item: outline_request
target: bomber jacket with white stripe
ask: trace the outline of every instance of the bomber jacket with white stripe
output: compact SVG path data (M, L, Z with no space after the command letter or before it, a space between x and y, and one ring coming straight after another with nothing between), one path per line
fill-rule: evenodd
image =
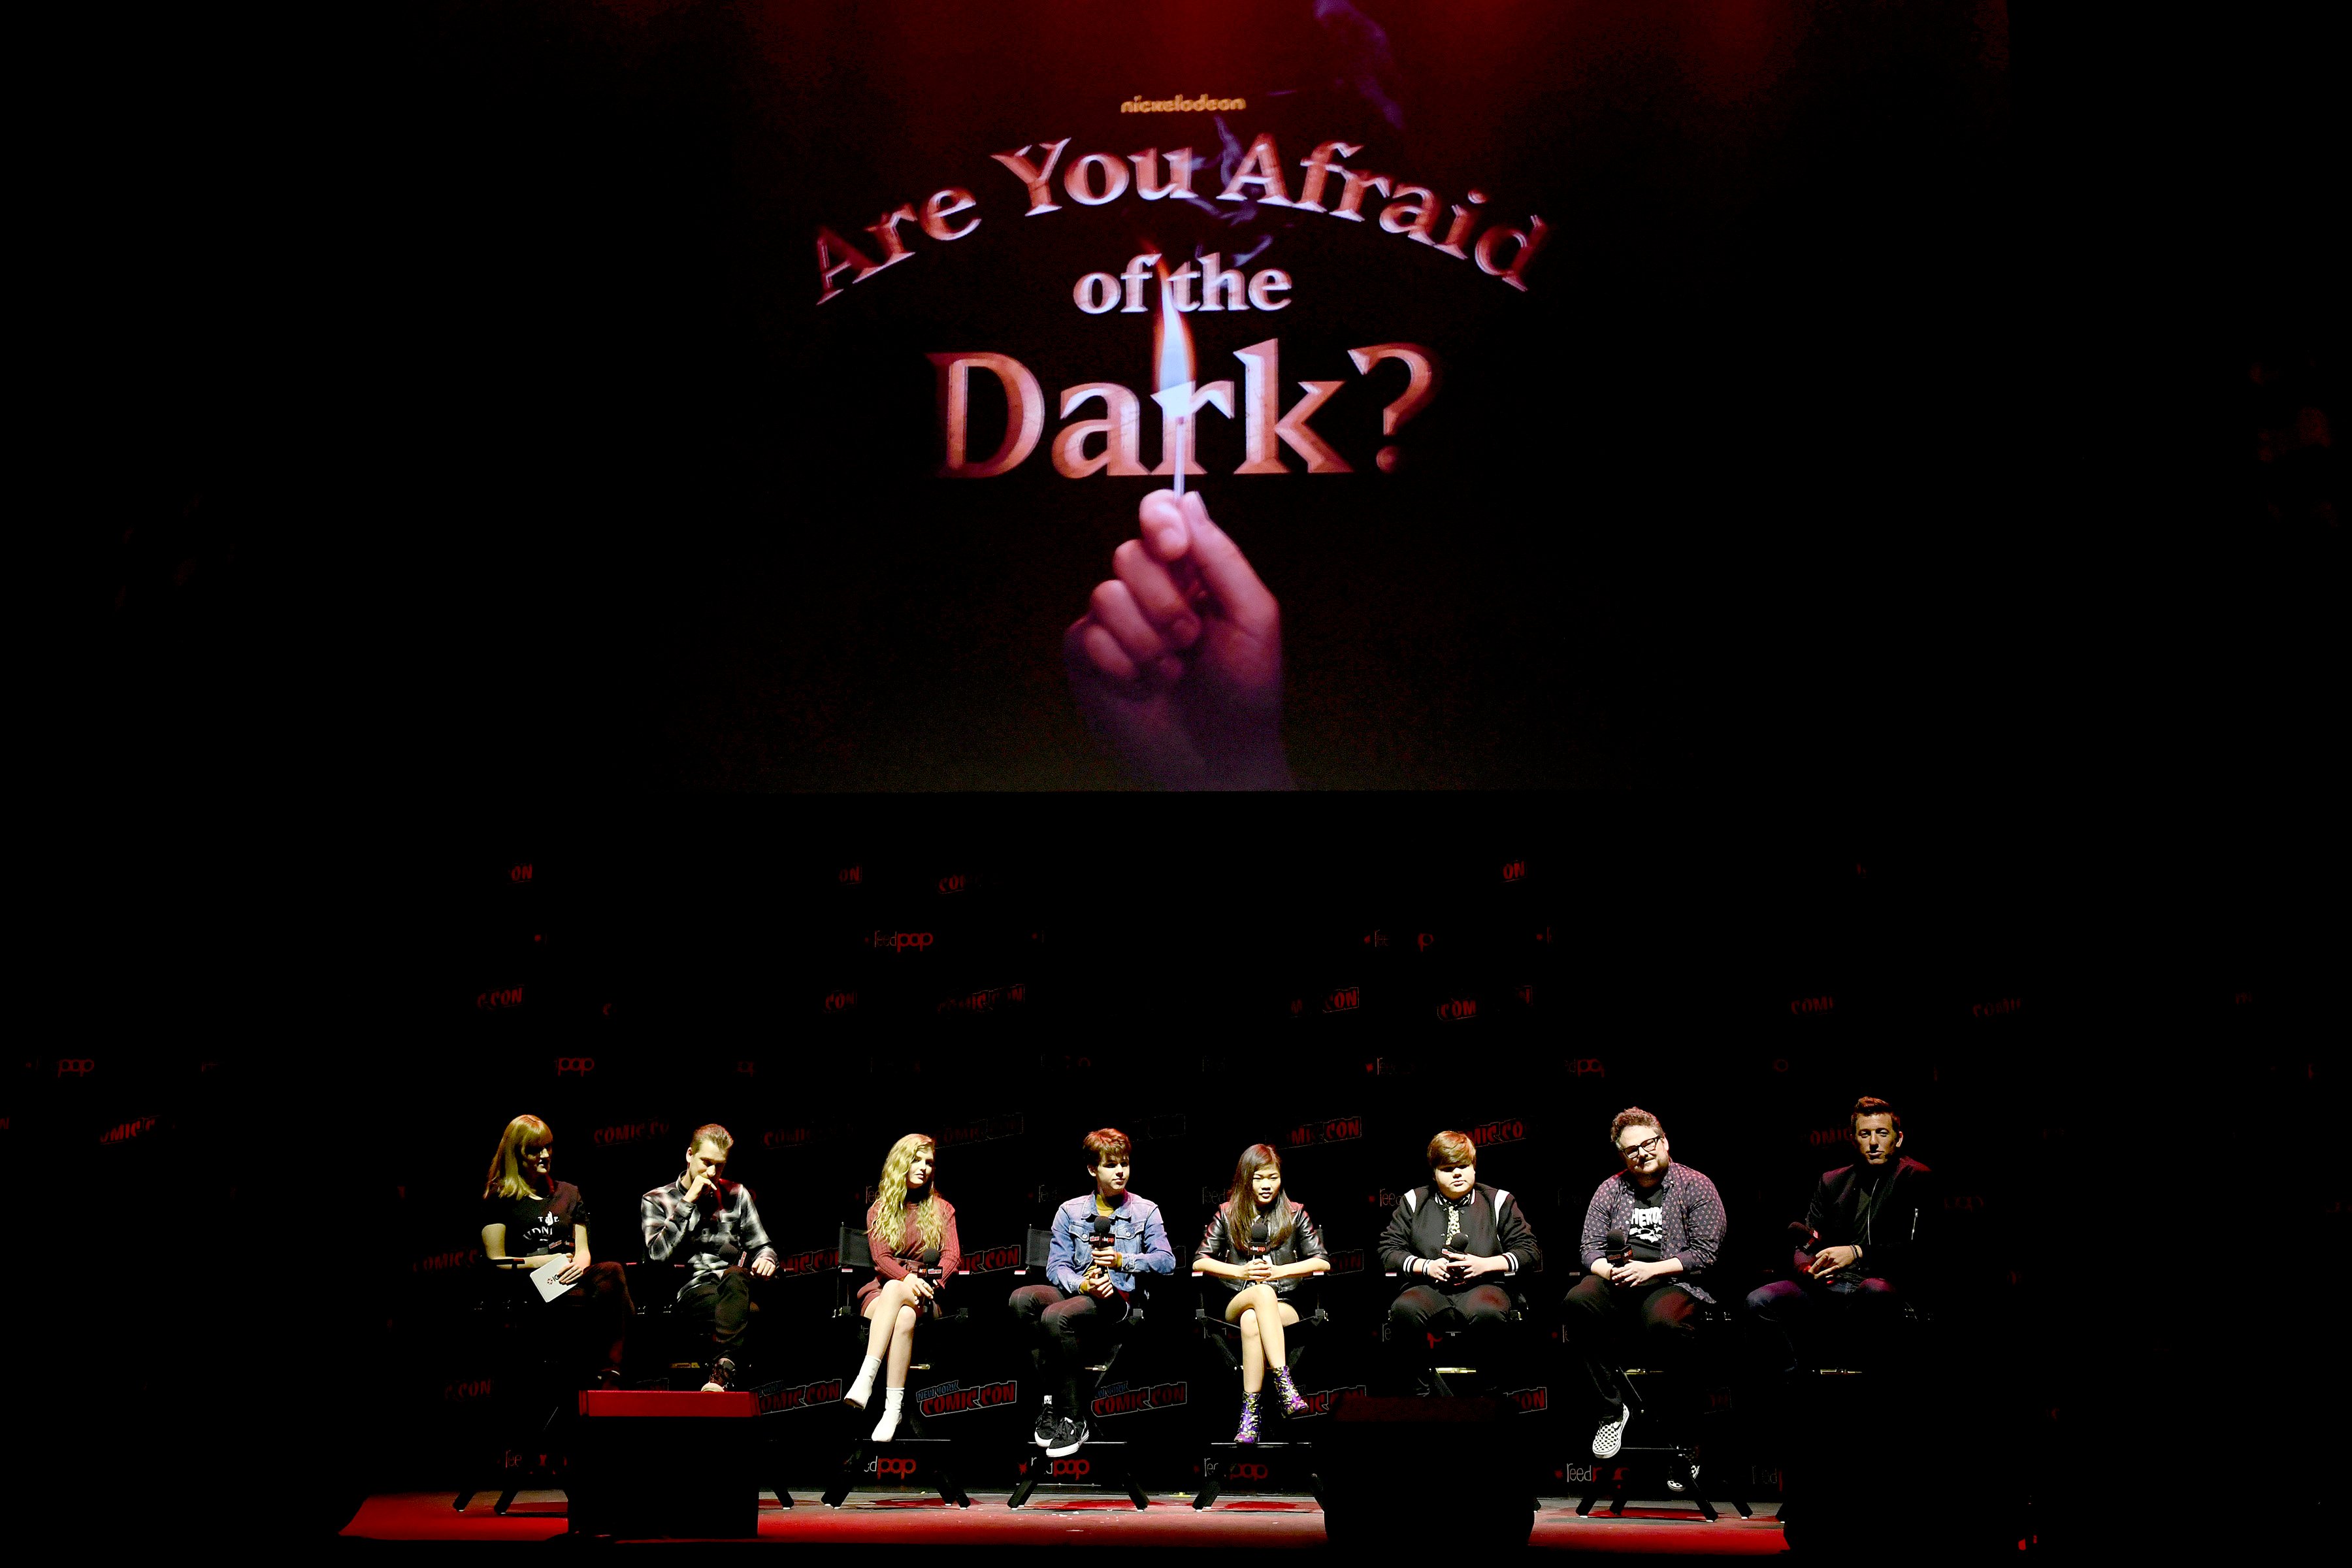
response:
M1492 1277L1450 1284L1429 1269L1443 1249L1447 1227L1445 1208L1433 1185L1425 1184L1403 1194L1379 1243L1382 1268L1409 1277L1409 1282L1447 1290L1465 1289L1492 1280ZM1533 1231L1511 1192L1477 1183L1461 1215L1462 1250L1477 1257L1504 1256L1509 1277L1539 1271L1543 1256Z

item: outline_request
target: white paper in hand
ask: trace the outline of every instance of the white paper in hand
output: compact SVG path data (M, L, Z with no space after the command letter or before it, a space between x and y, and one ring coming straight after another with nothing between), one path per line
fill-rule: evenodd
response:
M571 1288L570 1284L559 1282L559 1277L572 1261L569 1257L560 1255L551 1258L548 1264L531 1271L530 1277L545 1300L551 1300Z

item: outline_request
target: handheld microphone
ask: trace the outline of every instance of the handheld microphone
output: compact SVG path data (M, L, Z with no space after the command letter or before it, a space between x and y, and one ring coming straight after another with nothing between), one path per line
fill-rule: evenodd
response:
M1613 1266L1626 1262L1630 1248L1628 1233L1622 1228L1612 1228L1606 1233L1604 1256Z
M1803 1221L1791 1221L1787 1228L1798 1237L1797 1251L1805 1258L1805 1267L1809 1269L1821 1246L1819 1233Z
M1268 1220L1261 1215L1252 1224L1250 1234L1250 1244L1254 1253L1261 1255L1268 1249L1270 1232Z

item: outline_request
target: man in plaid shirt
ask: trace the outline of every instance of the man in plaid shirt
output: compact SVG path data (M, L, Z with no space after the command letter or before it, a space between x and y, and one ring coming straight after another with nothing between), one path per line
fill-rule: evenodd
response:
M703 1392L723 1392L734 1380L751 1304L750 1277L773 1276L778 1263L748 1187L722 1178L732 1140L725 1127L707 1123L690 1135L685 1172L675 1182L645 1193L641 1199L640 1215L646 1258L651 1262L681 1261L689 1265L688 1278L677 1297L681 1310L709 1331L713 1347Z
M1715 1300L1699 1281L1718 1255L1727 1226L1724 1208L1713 1183L1694 1169L1675 1164L1662 1126L1650 1111L1630 1107L1613 1118L1609 1134L1622 1167L1601 1183L1588 1205L1580 1251L1587 1273L1567 1294L1565 1335L1586 1366L1601 1412L1592 1451L1597 1458L1612 1458L1622 1447L1634 1397L1612 1343L1637 1327L1647 1365L1675 1365L1685 1358L1696 1327L1696 1304Z

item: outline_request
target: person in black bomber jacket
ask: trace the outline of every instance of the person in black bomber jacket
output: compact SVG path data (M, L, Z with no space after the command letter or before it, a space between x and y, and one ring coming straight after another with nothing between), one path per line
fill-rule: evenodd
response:
M1883 1099L1866 1096L1857 1100L1849 1117L1858 1157L1854 1163L1824 1173L1814 1186L1804 1224L1810 1234L1793 1256L1797 1277L1762 1286L1746 1299L1752 1314L1777 1331L1784 1376L1794 1377L1800 1366L1796 1338L1815 1325L1835 1324L1856 1332L1866 1360L1880 1351L1886 1328L1900 1313L1905 1291L1916 1289L1922 1226L1935 1207L1929 1167L1898 1153L1904 1141L1899 1114Z
M1542 1251L1514 1194L1476 1182L1475 1146L1467 1136L1452 1131L1436 1133L1426 1148L1433 1181L1403 1195L1378 1245L1383 1268L1406 1279L1390 1310L1388 1337L1402 1364L1417 1357L1427 1330L1460 1328L1468 1332L1483 1364L1502 1364L1502 1336L1516 1301L1507 1280L1540 1270Z

